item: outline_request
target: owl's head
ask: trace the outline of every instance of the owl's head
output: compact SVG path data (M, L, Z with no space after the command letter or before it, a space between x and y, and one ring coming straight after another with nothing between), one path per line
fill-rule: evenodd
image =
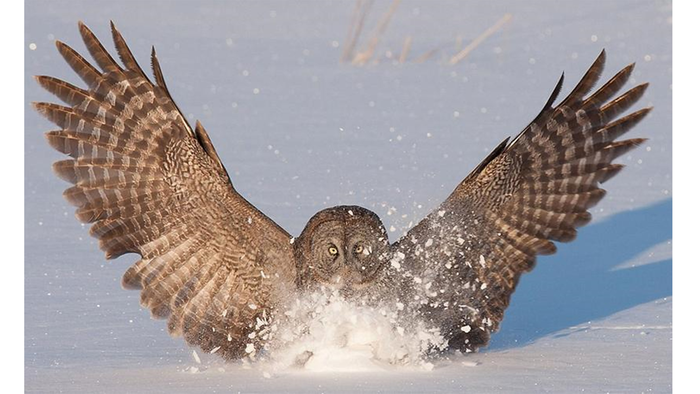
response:
M389 240L384 226L376 214L364 208L356 206L338 206L320 211L311 218L294 244L298 276L298 283L302 289L320 285L340 290L347 293L359 290L375 282L388 263Z

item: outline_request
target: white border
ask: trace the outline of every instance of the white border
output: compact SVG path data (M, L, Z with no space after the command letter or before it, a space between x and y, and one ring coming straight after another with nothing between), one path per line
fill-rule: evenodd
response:
M673 5L673 151L673 338L673 388L679 392L686 392L684 388L697 387L694 361L697 357L698 266L700 262L693 252L699 233L694 227L698 221L697 198L698 171L697 156L699 126L694 124L694 117L697 113L698 72L697 18L699 9L697 1L676 1Z
M3 139L0 166L3 170L2 219L3 258L2 265L4 281L0 295L2 301L4 325L2 325L3 353L7 354L3 368L3 392L22 392L24 385L24 221L24 112L26 108L24 93L24 3L17 1L10 1L3 4L3 11L0 15L0 33L3 55L2 67L3 83L1 104L3 119Z

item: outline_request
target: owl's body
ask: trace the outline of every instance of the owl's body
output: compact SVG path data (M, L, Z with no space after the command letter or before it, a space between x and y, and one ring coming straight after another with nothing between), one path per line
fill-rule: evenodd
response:
M131 252L143 257L124 273L123 287L141 289L141 302L156 318L167 318L169 333L183 336L187 342L230 359L253 355L267 347L277 320L297 295L320 288L331 288L348 298L361 297L405 306L405 313L438 327L452 348L469 352L487 344L491 333L497 330L522 273L532 270L537 255L555 253L554 241L572 241L577 228L591 220L587 210L605 195L599 185L619 172L622 166L611 161L644 141L640 139L615 141L648 114L649 107L617 119L644 94L645 83L617 96L633 70L630 64L594 93L589 94L601 74L605 59L604 51L568 97L553 107L562 84L562 78L539 115L512 141L505 140L460 183L447 200L392 245L378 216L365 208L344 205L323 210L312 217L296 239L238 194L201 123L191 129L169 93L154 50L151 59L155 82L150 81L113 25L112 32L122 66L116 62L87 27L80 23L80 33L99 70L65 44L56 42L60 53L88 86L87 90L51 77L37 76L38 82L69 105L35 103L36 109L61 128L46 134L50 145L72 158L54 164L58 176L74 184L63 195L78 208L75 216L81 221L94 224L90 229L109 259Z

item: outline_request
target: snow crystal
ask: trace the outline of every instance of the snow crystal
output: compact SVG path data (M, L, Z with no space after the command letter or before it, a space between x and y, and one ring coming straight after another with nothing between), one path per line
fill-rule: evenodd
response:
M390 261L392 267L395 269L399 270L401 266L400 263L404 260L405 256L406 255L400 252L396 252Z
M201 364L201 360L199 356L195 350L194 351L193 349L192 354L194 360L197 364Z

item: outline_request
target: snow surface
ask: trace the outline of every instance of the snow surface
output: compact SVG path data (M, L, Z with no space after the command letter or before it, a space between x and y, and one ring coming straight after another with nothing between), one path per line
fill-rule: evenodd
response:
M381 337L382 320L374 312L336 303L321 316L326 322L314 338L291 341L276 363L227 363L168 336L163 321L154 321L139 305L139 294L120 289L121 274L136 257L130 255L108 263L60 195L66 184L51 174L50 163L61 158L42 138L52 126L27 107L25 118L25 383L27 392L356 392L360 390L387 392L575 392L671 392L671 208L671 3L666 1L556 2L468 2L454 1L424 2L403 0L378 46L381 62L358 68L338 63L354 2L80 2L36 1L26 3L25 84L27 101L56 100L37 86L31 75L48 74L79 83L52 45L59 38L84 53L75 24L82 19L108 44L110 19L114 20L145 69L151 44L155 45L172 94L191 122L199 118L206 127L239 192L295 236L319 209L340 204L359 204L377 212L395 240L445 198L455 186L503 137L516 135L542 107L562 71L567 72L563 92L567 94L603 47L608 51L606 78L630 62L638 62L631 83L652 83L638 106L654 105L654 111L628 135L651 140L619 160L628 168L605 186L609 195L593 209L594 219L572 244L560 245L557 255L540 259L536 270L522 278L500 331L481 353L413 363L390 363L406 343L395 337ZM456 66L447 65L459 35L464 46L509 12L513 19ZM438 47L441 53L423 63L394 64L386 55L398 56L406 34L413 36L411 58ZM365 30L370 32L391 2L376 1ZM306 349L315 352L303 367L289 367ZM331 327L350 340L339 347ZM347 329L359 317L368 329Z

